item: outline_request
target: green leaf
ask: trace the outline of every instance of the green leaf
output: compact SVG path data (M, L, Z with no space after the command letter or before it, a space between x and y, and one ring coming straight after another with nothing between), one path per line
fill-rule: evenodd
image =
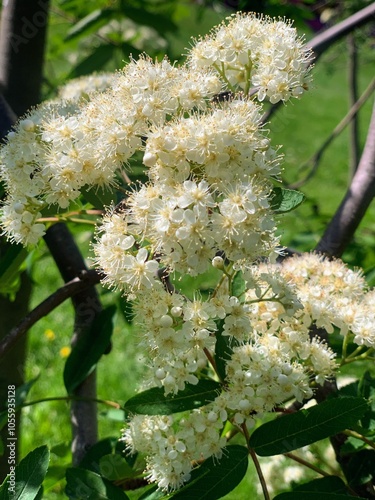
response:
M336 396L339 397L347 397L345 396L354 397L361 396L358 392L358 380L355 381L342 387L337 391ZM342 339L340 337L340 343L342 343Z
M300 484L293 486L293 491L306 492L328 492L338 494L347 494L347 488L345 484L342 479L337 476L328 476L316 479L315 479L303 484Z
M58 486L62 485L63 480L65 484L65 478L66 470L68 466L66 465L61 465L57 466L50 466L45 477L43 484L43 489L46 494L49 490L52 490Z
M134 316L133 305L132 307L132 302L122 295L119 295L118 302L119 309L122 313L123 317L128 324L132 324Z
M52 447L50 450L51 454L53 454L60 458L60 459L64 459L69 460L71 455L71 446L69 442L60 442Z
M116 194L111 187L107 186L99 188L90 188L86 186L80 191L86 201L90 203L95 209L102 209L111 205L115 200Z
M140 496L138 500L160 500L164 498L168 498L168 495L167 495L155 485L151 487Z
M16 392L15 403L17 408L19 408L24 402L25 401L30 390L39 377L39 375L36 376L36 377L32 379L18 387L17 386Z
M36 496L35 495L35 500L42 500L43 496L44 490L43 486L41 486Z
M358 389L358 395L363 397L369 400L370 406L365 414L361 420L361 423L364 428L373 431L375 428L375 377L372 377L370 372L366 371L359 382Z
M188 483L174 494L169 497L175 500L216 500L223 497L234 489L242 480L246 473L248 465L248 450L244 446L236 445L231 445L223 448L223 454L220 460L212 457L208 459L198 468L192 471L191 478Z
M235 275L233 279L232 286L232 295L238 298L242 298L243 301L244 299L244 294L246 290L246 283L243 277L243 275L242 271L238 271Z
M99 470L99 466L100 460L103 456L113 453L117 444L118 438L112 437L108 437L99 441L89 448L85 455L79 464L81 468L87 469L96 472Z
M47 446L41 446L30 452L15 468L14 472L15 482L14 489L8 490L14 486L11 482L11 474L7 476L0 489L0 499L3 500L11 498L14 498L18 500L33 500L41 497L39 492L48 468L50 454ZM10 495L14 490L14 495L10 496Z
M348 463L345 468L345 474L347 478L349 483L354 489L358 486L365 484L365 483L374 481L375 477L375 450L371 449L372 450L366 449L367 450L362 450L352 455Z
M16 281L20 271L20 267L23 263L27 257L28 253L27 249L20 244L8 244L10 245L3 246L2 250L6 249L4 254L0 258L0 293L5 294L9 294L9 288L13 288L15 281Z
M176 24L168 17L158 13L154 12L148 12L143 8L139 8L132 7L128 5L124 2L123 13L125 16L133 20L136 24L140 25L149 26L156 30L159 34L163 36L167 32L173 32L177 30Z
M274 187L272 191L274 196L271 195L270 203L272 210L276 213L285 213L291 211L297 207L303 202L305 198L304 194L298 191L278 187Z
M93 52L74 67L67 77L67 80L81 76L90 74L103 68L113 56L115 51L117 50L116 46L111 44L103 44L94 49Z
M166 415L201 407L213 401L217 396L221 388L220 383L210 380L200 380L197 385L186 384L185 389L176 395L164 396L164 388L152 388L141 393L129 399L125 404L124 409L131 413L153 415Z
M95 368L97 363L108 347L110 343L110 339L113 331L113 317L116 311L116 306L112 305L101 311L90 328L81 336L76 344L73 348L66 362L64 370L64 383L68 394L71 394L76 388ZM89 311L94 315L96 310ZM91 317L87 319L91 324Z
M75 24L72 27L68 32L64 40L67 41L80 36L86 36L98 30L101 26L105 25L108 21L116 16L116 12L112 9L98 9L91 12L86 16L80 20Z
M67 469L66 475L67 485L65 491L70 500L124 500L129 498L124 491L99 475L89 470L77 468Z
M107 454L100 458L100 474L107 479L113 481L120 480L125 478L129 478L133 477L138 474L130 466L125 459L118 454Z
M363 441L363 440L355 438L350 436L346 439L344 443L341 447L340 449L340 453L342 456L345 455L349 455L357 452L362 449L366 447L366 445Z
M9 473L5 478L3 482L0 487L0 500L9 500L9 492L8 492L10 476L9 477Z
M215 351L215 360L217 372L222 381L226 379L226 365L227 361L231 359L233 351L233 347L238 346L238 341L231 337L223 334L223 329L224 321L220 320L218 323L218 327L215 334L216 338Z
M282 493L276 496L273 500L301 500L303 497L303 500L347 500L350 498L359 499L363 497L355 497L348 495L332 493L324 492L309 492L311 491L303 492L299 491L297 492L290 492Z
M329 400L305 410L301 410L293 414L285 415L263 425L254 431L250 439L249 444L256 452L259 456L269 456L286 453L310 444L338 433L354 425L366 412L368 408L368 402L362 398L356 398L346 397L344 398L336 398Z
M8 413L7 409L1 412L0 413L0 430L7 424L8 418Z

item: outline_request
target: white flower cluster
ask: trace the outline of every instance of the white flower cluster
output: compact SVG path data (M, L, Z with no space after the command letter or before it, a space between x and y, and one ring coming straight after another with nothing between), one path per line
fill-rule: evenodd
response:
M148 481L157 483L160 489L176 489L190 478L190 473L193 467L193 463L214 456L219 459L222 455L222 449L226 443L226 439L220 436L220 431L223 427L223 423L211 408L207 406L191 412L185 417L176 422L172 416L135 416L125 430L122 438L131 452L139 451L147 454L148 458L146 471Z
M252 86L257 90L257 97L261 102L267 97L272 104L281 100L286 101L291 97L300 97L307 87L309 80L309 75L307 67L312 55L311 51L306 48L302 39L298 37L296 30L284 20L280 20L250 15L234 14L228 23L224 23L215 28L207 37L196 42L189 55L189 62L192 68L213 67L228 84L229 88L235 90L239 88L248 93Z
M309 385L309 377L302 365L292 361L293 355L286 350L282 350L283 345L276 335L265 335L257 342L241 345L233 349L233 354L227 364L226 371L228 388L217 398L216 403L226 408L228 413L232 415L233 423L238 424L245 422L248 427L253 427L254 419L262 417L264 413L273 411L275 407L282 404L291 399L295 399L300 402L304 399L312 398L313 393Z
M142 138L147 136L151 126L164 123L171 115L192 109L205 109L210 100L223 88L219 78L208 71L201 71L193 74L184 67L175 67L166 60L155 64L149 59L144 57L127 65L123 72L113 76L107 91L90 95L91 100L79 106L73 101L63 101L43 105L27 115L8 136L6 144L0 149L0 179L5 183L8 197L3 207L0 221L7 238L25 245L35 245L46 230L45 224L37 222L46 212L50 214L53 210L65 209L78 198L83 188L100 187L116 184L116 176L136 151L142 149Z
M135 320L144 335L140 345L150 360L150 378L147 385L163 387L166 395L184 390L187 384L196 385L204 372L207 377L208 360L214 357L218 332L226 339L232 353L226 364L223 389L209 405L189 413L187 417L165 417L133 416L125 430L123 438L130 450L147 454L147 471L149 479L165 490L177 488L189 479L193 463L213 455L219 458L227 439L219 433L227 420L237 426L253 427L256 419L291 400L303 401L313 396L312 380L321 385L335 371L334 353L318 339L310 339L308 328L303 322L302 305L296 294L297 287L287 283L279 271L261 269L243 272L247 289L252 286L242 299L229 294L229 279L220 280L217 290L206 301L196 298L191 300L179 293L167 291L160 283L138 295L134 304Z
M108 215L104 220L101 230L103 235L95 247L98 263L105 273L107 282L128 292L128 280L123 274L133 274L133 268L123 265L124 254L113 250L114 241L125 251L135 255L141 245L147 244L152 255L157 255L160 263L171 271L196 275L208 270L218 250L224 251L227 259L237 265L249 265L259 257L275 255L278 241L274 234L275 226L269 204L270 190L269 179L278 173L277 160L271 148L258 129L259 117L258 107L250 100L234 100L204 114L185 118L177 118L151 132L146 147L144 161L150 168L150 182L131 194L121 215L118 210ZM118 220L123 215L124 223L115 223L112 219Z
M51 170L48 159L49 152L46 143L42 140L43 122L47 120L64 122L68 116L76 111L76 106L71 103L59 102L45 104L34 110L24 119L19 122L14 130L8 134L6 145L0 149L0 178L5 184L7 191L7 199L1 210L1 223L3 232L10 239L18 243L35 245L43 235L45 231L45 225L38 222L46 205L44 199L47 193L50 194L52 190L52 184L59 180ZM66 128L66 135L69 136L69 128ZM66 168L69 172L70 167L65 162ZM64 166L59 170L64 172ZM68 186L71 192L72 187Z
M71 80L59 89L58 94L58 99L65 100L80 101L84 99L89 99L92 94L97 91L102 92L113 85L116 76L112 73L96 73L86 76L84 76Z
M371 348L375 348L375 332L373 326L373 311L375 303L375 290L369 291L361 270L351 270L340 260L330 260L315 254L305 254L300 257L295 257L285 260L281 268L281 273L287 280L291 280L296 286L296 293L303 306L303 316L304 322L308 327L314 322L317 327L325 329L328 333L332 333L336 327L342 335L354 334L354 343Z
M45 232L45 223L37 221L44 216L66 208L77 199L82 189L114 185L118 174L136 151L143 149L143 140L147 139L144 163L152 167L150 175L163 183L173 161L178 160L173 168L175 180L204 180L210 183L210 190L221 189L235 178L238 185L230 185L232 197L247 196L248 186L242 186L241 170L246 165L245 184L249 182L248 175L256 172L273 176L278 174L278 160L267 139L259 131L260 110L249 100L237 99L226 106L214 105L221 92L233 89L230 73L234 71L247 95L251 85L255 85L267 65L268 83L261 83L257 97L262 100L265 94L270 95L272 102L299 94L305 84L309 54L293 28L287 23L266 18L238 15L231 18L215 32L224 48L214 50L222 60L218 72L216 58L213 64L201 63L198 49L215 42L209 37L192 48L187 64L179 67L166 60L156 64L146 57L131 61L123 70L112 77L106 74L76 81L60 91L60 96L71 99L70 104L43 105L25 117L8 136L7 142L0 152L0 180L4 182L8 193L0 220L5 235L11 240L33 246ZM265 240L272 222L260 216L257 220L258 228L248 233L242 245L259 246L259 254L264 243L258 232L264 232ZM236 208L225 208L225 202L214 222L220 231L225 224L227 233L233 242L238 234L230 225ZM188 231L197 216L196 209L188 208L187 219ZM91 99L78 107L73 104L83 93ZM244 226L252 226L253 221L242 216ZM232 216L226 221L228 210ZM265 244L272 248L273 241ZM241 213L246 211L242 205Z
M47 229L41 219L56 208L66 210L84 190L117 185L120 172L136 152L141 153L149 179L104 216L94 248L96 262L105 275L104 283L134 299L135 319L143 335L141 345L150 360L149 386L159 386L171 397L211 375L222 384L222 390L210 405L193 411L183 418L138 416L131 419L123 438L130 449L146 453L148 478L164 490L181 486L190 476L193 462L220 456L227 440L220 434L227 420L240 429L254 424L254 419L291 401L311 398L315 384L322 384L335 370L334 354L325 343L308 335L312 322L330 331L335 326L354 333L357 344L375 345L367 311L375 304L374 294L365 292L364 278L336 262L324 261L318 257L290 260L283 266L259 265L260 260L274 261L279 250L271 202L273 181L280 176L280 158L261 126L262 109L252 98L274 102L302 94L308 78L306 66L310 53L288 23L237 14L192 48L186 65L179 67L166 60L154 63L146 57L131 61L124 70L109 80L87 82L76 98L92 86L97 90L81 103L74 100L39 107L17 125L0 152L0 174L9 192L0 217L4 232L10 239L28 245L35 244ZM218 280L206 300L195 290L185 296L174 288L183 274L195 277L208 272ZM224 100L219 94L230 91ZM251 87L258 89L252 97Z

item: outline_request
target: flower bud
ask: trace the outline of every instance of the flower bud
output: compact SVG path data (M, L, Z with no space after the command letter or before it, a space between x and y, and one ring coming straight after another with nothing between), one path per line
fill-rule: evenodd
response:
M212 266L218 269L224 269L224 260L223 258L219 256L215 256L212 260Z

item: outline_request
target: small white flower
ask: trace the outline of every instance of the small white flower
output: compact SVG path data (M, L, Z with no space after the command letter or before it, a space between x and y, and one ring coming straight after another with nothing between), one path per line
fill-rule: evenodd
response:
M121 276L121 281L126 283L134 290L144 287L150 288L155 280L155 274L159 267L158 261L153 260L147 261L148 256L148 252L146 248L141 248L135 257L129 254L123 258L123 272Z

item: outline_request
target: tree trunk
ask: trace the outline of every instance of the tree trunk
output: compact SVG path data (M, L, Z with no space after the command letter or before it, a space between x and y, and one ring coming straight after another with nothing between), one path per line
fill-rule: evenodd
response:
M0 36L0 131L2 140L14 122L17 116L24 114L31 106L38 104L40 100L49 0L9 0L3 3L1 15ZM23 337L2 362L0 370L0 409L5 408L7 391L9 385L21 386L24 380L24 367L26 352L26 337ZM4 337L9 330L18 323L27 312L31 288L31 284L28 276L22 275L21 288L13 302L4 297L0 297L0 338ZM10 470L7 461L8 456L6 452L0 459L0 477L1 481ZM20 423L17 417L16 438L20 436ZM7 426L1 432L1 437L7 437ZM1 243L0 250L0 257L6 247Z

